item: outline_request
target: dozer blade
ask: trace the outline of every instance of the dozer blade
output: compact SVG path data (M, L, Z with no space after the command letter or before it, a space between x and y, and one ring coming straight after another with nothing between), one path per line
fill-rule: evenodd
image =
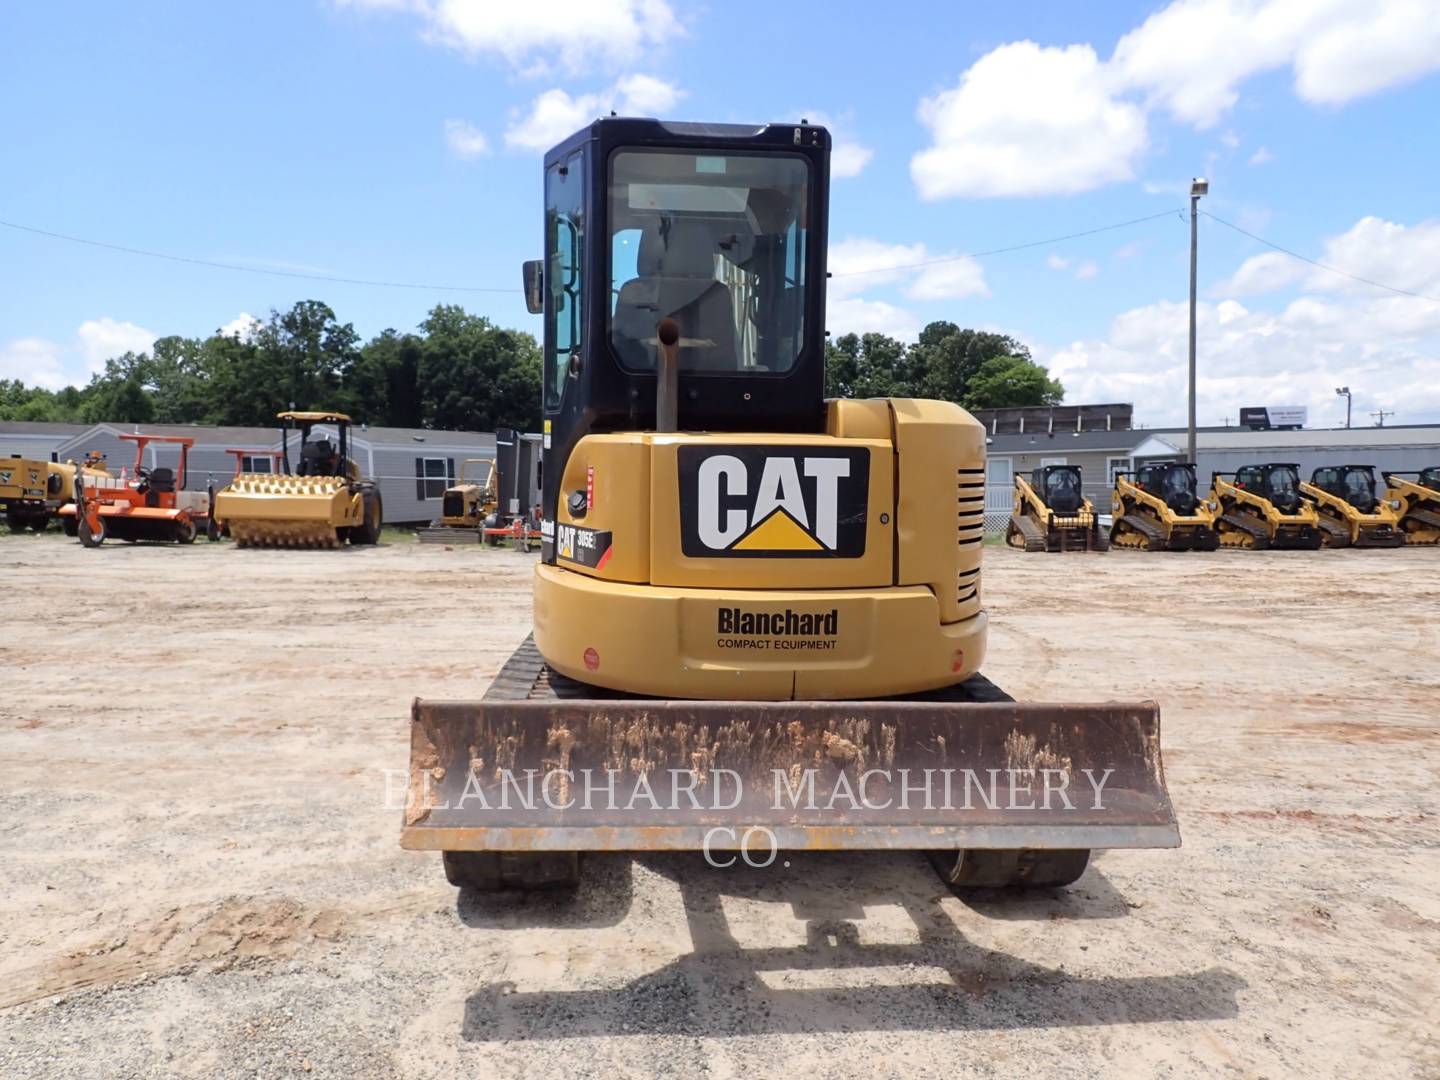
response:
M415 702L402 847L459 851L618 851L734 849L751 827L766 828L781 849L1075 849L1179 846L1179 833L1162 773L1158 707L1152 702L1092 704L869 702L567 701Z

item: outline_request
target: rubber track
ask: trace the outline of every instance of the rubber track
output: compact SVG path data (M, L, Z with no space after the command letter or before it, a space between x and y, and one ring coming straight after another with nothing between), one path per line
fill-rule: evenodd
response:
M480 533L478 529L470 527L430 526L416 529L417 538L420 543L435 544L464 544L479 543Z
M1122 516L1119 520L1143 535L1147 541L1147 551L1163 550L1166 545L1163 530L1146 519L1138 515L1129 514ZM1112 532L1112 547L1114 545Z
M1322 514L1319 518L1319 526L1327 541L1326 546L1334 548L1345 548L1351 545L1350 532L1347 528Z
M1023 549L1027 552L1045 552L1047 547L1046 540L1043 532L1035 522L1027 516L1017 518L1012 516L1011 522L1018 530L1024 540Z
M495 702L528 700L557 701L582 699L615 701L620 700L646 701L655 699L585 684L557 672L545 663L531 635L526 638L502 667L482 700ZM978 673L961 684L922 693L875 700L882 703L886 701L911 701L941 703L1007 702L1014 699Z
M1238 530L1249 534L1252 538L1251 550L1264 550L1270 546L1270 541L1268 529L1244 515L1230 512L1221 515L1220 520Z

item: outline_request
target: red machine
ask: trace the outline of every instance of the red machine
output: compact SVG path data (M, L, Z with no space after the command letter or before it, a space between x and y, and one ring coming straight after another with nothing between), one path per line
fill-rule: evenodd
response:
M133 475L126 484L107 488L84 484L77 473L75 503L60 508L62 517L78 517L78 535L83 545L96 548L108 537L129 540L169 541L188 544L194 541L200 529L208 527L210 503L208 493L184 490L192 437L127 434L118 437L137 445ZM153 442L179 446L179 472L166 467L147 468L144 464L145 448Z

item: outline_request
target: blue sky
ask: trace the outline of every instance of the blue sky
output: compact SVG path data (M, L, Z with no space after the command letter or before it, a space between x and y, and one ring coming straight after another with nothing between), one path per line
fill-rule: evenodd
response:
M1182 208L1190 176L1212 181L1203 209L1285 247L1421 297L1380 290L1294 261L1208 219L1201 219L1200 421L1216 424L1245 404L1306 404L1316 426L1344 416L1334 386L1352 386L1358 423L1377 407L1396 412L1388 424L1440 419L1440 301L1440 247L1435 177L1440 174L1440 20L1427 0L1182 0L1178 3L872 4L681 3L664 0L550 0L542 6L439 0L254 0L243 4L73 3L6 5L0 20L0 220L115 244L266 269L390 281L514 290L522 260L539 254L540 153L555 138L609 108L686 120L826 120L838 136L832 215L830 330L875 329L906 336L936 317L1016 334L1066 383L1069 401L1132 400L1147 425L1183 420L1188 228L1178 214L1093 236L898 273L858 273L1010 246ZM363 334L413 326L441 300L538 332L516 292L469 292L312 282L147 259L0 227L0 375L49 384L83 380L110 355L168 333L204 334L307 297L324 299Z

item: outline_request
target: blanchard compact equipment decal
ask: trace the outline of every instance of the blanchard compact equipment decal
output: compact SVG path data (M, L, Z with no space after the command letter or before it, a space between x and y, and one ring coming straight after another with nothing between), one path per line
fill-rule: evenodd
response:
M866 448L794 447L742 445L718 446L681 446L678 450L680 516L682 551L686 557L861 557L865 551L868 498L869 452Z
M591 568L600 568L609 557L612 543L612 532L600 531L572 525L556 524L554 528L556 553L558 558Z

